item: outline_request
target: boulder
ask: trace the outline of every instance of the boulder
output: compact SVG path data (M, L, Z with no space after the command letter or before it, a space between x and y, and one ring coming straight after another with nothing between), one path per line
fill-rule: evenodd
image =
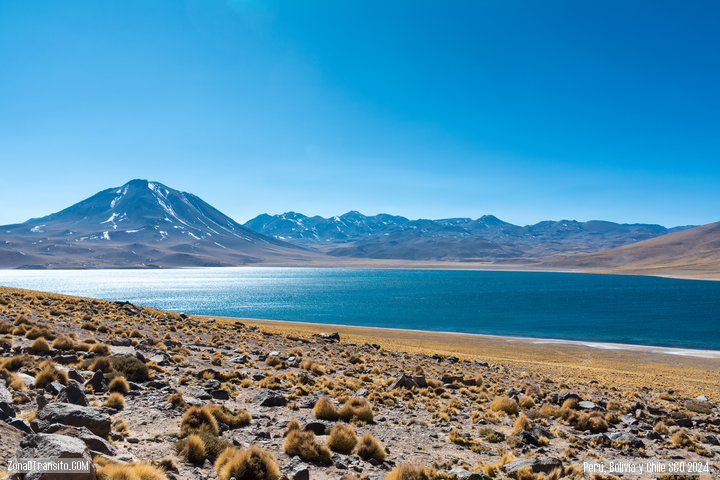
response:
M560 460L552 457L533 457L516 460L505 465L502 469L508 474L512 474L525 467L530 467L533 473L549 473L558 468L562 468L562 464Z
M50 403L38 413L35 419L38 431L43 431L47 428L56 423L78 427L86 427L94 434L106 439L111 430L111 420L109 415L99 408L87 407L64 403Z
M390 391L398 388L403 388L410 389L414 387L418 387L418 384L410 377L403 373L395 379L389 387Z
M92 387L94 392L98 393L100 392L104 392L108 390L108 385L106 380L102 371L96 370L90 380L85 383L85 387L90 386Z
M113 456L117 453L117 449L115 446L104 439L94 434L88 429L85 427L75 427L58 424L54 424L48 427L44 433L50 433L78 438L83 441L89 450L106 455Z
M605 434L610 441L627 442L634 448L643 448L644 446L643 441L636 437L625 432L612 432L614 433Z
M464 468L459 467L455 467L449 471L449 475L454 475L457 480L489 480L492 478L482 473L472 472Z
M59 402L73 404L83 406L89 406L88 400L84 392L83 386L75 380L69 380L67 387L58 395L57 400Z
M70 477L74 480L96 480L96 471L88 450L84 443L80 439L62 435L41 433L26 436L20 440L16 453L18 460L43 458L52 459L63 459L86 460L87 470L83 472L65 473L43 472L31 472L24 475L25 480L66 480Z
M285 406L287 403L287 399L283 395L273 391L269 390L265 390L254 397L254 402L262 406L276 407L281 406Z
M12 404L13 400L12 394L10 392L7 388L4 380L0 378L0 402L4 402L10 404Z
M316 435L325 435L332 427L331 425L322 421L316 420L312 420L314 421L310 421L304 425L303 430L308 431L312 431Z

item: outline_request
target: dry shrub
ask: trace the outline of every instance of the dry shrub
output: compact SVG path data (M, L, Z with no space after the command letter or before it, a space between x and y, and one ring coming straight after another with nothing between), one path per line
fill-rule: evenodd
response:
M120 394L126 394L129 392L130 388L126 380L122 377L116 377L111 380L108 387L110 392L116 392Z
M524 409L531 409L535 407L535 403L533 399L526 395L525 396L521 396L519 399L519 405Z
M282 365L282 360L277 356L273 355L266 358L265 362L268 366L272 367L276 367L277 366Z
M321 397L316 403L313 409L313 413L317 419L328 420L337 420L339 416L339 412L335 405L329 397Z
M111 357L112 368L129 381L136 382L143 382L149 380L149 371L147 365L137 358L133 357Z
M283 447L284 451L291 456L297 455L304 460L309 461L325 461L329 460L331 455L330 451L327 447L316 442L315 434L311 431L302 431L298 428L289 428L287 434Z
M116 410L122 410L124 407L124 398L122 394L115 392L116 393L111 393L107 399L103 404L103 406L113 408Z
M54 349L63 350L71 350L74 344L73 340L67 335L60 335L54 340L52 345Z
M145 462L140 462L136 463L124 464L112 463L108 463L100 467L97 472L97 476L98 480L167 480L167 477L161 469Z
M104 373L109 373L113 371L113 370L109 357L97 357L92 363L89 368L92 371L101 371Z
M668 435L670 434L670 430L664 422L660 421L658 421L655 425L653 431L656 433L664 435Z
M167 402L171 404L174 408L180 408L184 409L187 405L181 393L177 392L176 392L172 394L167 398Z
M607 431L609 427L608 423L600 412L585 413L572 411L572 414L566 419L567 423L573 426L577 429L583 431L589 430L593 433L598 433Z
M490 408L495 411L502 411L510 415L516 414L519 412L520 408L517 402L513 400L506 396L500 396L496 397L490 405Z
M13 357L5 358L0 358L0 369L6 369L10 371L16 371L23 367L31 364L32 360L30 356L26 355L18 355Z
M191 434L186 438L177 442L176 445L176 449L179 455L186 459L189 463L202 463L206 458L205 442L196 434Z
M67 386L68 381L68 376L66 372L57 368L53 362L49 360L45 360L39 365L40 369L39 373L35 376L35 384L36 388L44 388L49 384L55 381Z
M379 462L385 461L386 453L385 449L379 441L369 433L365 433L360 442L357 453L361 458L367 461L373 458Z
M331 429L328 441L328 445L331 450L341 453L348 454L354 449L358 442L358 438L352 426L339 422L336 426Z
M225 450L219 455L215 463L215 467L219 480L229 480L233 477L237 480L280 480L281 474L274 458L271 453L254 446L247 450L238 450L232 447Z
M384 478L384 480L430 480L435 477L423 467L417 467L407 464L400 464L388 473Z
M373 421L373 414L371 405L367 399L359 397L354 397L349 399L348 399L338 413L339 418L345 421L349 421L355 419L369 423Z
M532 430L532 425L530 421L526 415L519 415L514 424L512 432L513 434L517 434L523 431L528 431Z
M685 448L693 446L693 441L688 432L685 428L678 429L672 436L671 439L672 444L676 447L680 447Z
M220 432L215 418L212 414L209 408L193 406L189 409L182 418L180 436L183 438L193 433L207 432L215 436Z
M30 348L33 352L39 353L43 352L47 352L51 349L47 341L44 337L38 337L31 343Z
M99 344L92 345L94 346L89 350L93 353L106 356L110 354L111 352L109 345L97 343Z
M251 415L247 410L241 409L237 411L231 411L226 407L211 402L207 407L216 420L227 425L232 428L248 425L251 421Z

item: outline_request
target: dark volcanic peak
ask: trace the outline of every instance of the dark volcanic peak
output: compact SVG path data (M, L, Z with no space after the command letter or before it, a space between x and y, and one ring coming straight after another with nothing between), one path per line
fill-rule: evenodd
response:
M237 223L195 195L170 188L161 183L144 180L133 180L121 186L104 190L59 212L19 224L0 227L0 266L46 267L51 266L173 266L238 265L260 261L270 256L287 255L292 257L303 249L255 232Z
M487 261L536 258L567 252L587 252L616 247L652 238L686 228L668 229L659 225L623 224L601 221L580 222L571 220L545 221L530 226L519 226L503 221L492 215L484 215L479 218L451 218L435 220L420 219L410 220L404 217L385 214L366 216L354 210L343 215L326 218L316 216L311 218L293 211L278 215L262 214L244 225L259 233L315 247L332 255L365 258L389 258L423 260L474 260Z

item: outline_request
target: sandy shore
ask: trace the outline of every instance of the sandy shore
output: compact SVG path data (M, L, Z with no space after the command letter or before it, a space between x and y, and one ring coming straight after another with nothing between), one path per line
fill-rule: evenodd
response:
M705 395L720 399L720 351L684 349L650 346L484 335L321 324L222 317L212 317L222 321L233 322L238 320L271 332L294 335L310 335L323 332L338 332L345 341L356 343L376 343L389 350L429 354L454 355L462 359L473 359L525 369L529 372L597 382L623 389L649 387L685 392L689 395Z

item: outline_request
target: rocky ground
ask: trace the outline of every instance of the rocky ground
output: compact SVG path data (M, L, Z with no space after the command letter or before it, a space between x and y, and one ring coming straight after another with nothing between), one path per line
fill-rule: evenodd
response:
M608 460L693 459L709 464L711 477L718 478L720 414L716 398L686 398L679 392L651 387L625 388L497 364L486 364L485 359L389 350L376 343L350 343L338 334L299 335L272 331L237 320L199 318L123 303L86 299L15 289L0 289L0 478L5 478L10 458L54 456L92 458L96 471L64 478L153 479L238 479L299 480L349 477L397 480L447 478L478 480L485 478L615 478L585 472L582 464Z

